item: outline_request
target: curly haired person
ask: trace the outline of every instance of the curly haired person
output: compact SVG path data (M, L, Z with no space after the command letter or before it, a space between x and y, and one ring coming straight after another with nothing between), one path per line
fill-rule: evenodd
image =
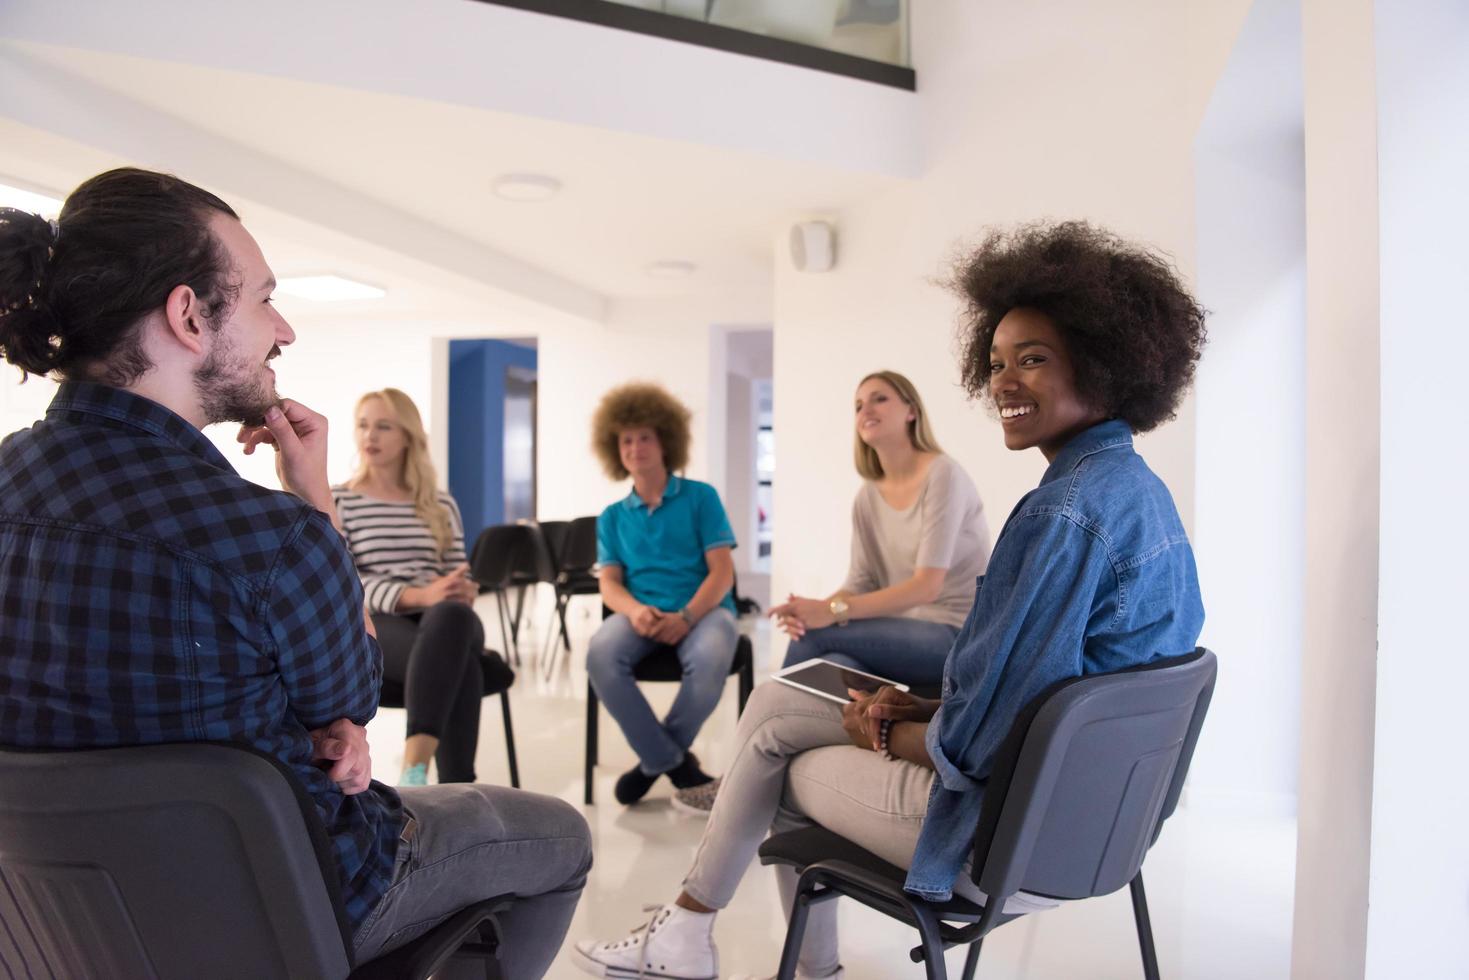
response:
M675 475L687 465L690 438L688 410L663 388L649 383L630 383L608 392L594 414L592 447L609 478L633 480L629 495L604 509L597 522L599 582L602 601L612 611L589 643L588 673L595 692L622 729L640 761L616 783L615 796L624 806L641 800L662 774L675 785L675 806L698 815L708 814L716 784L688 748L719 700L738 642L732 591L734 535L716 491L707 484ZM674 646L684 674L669 714L660 721L637 686L633 668L660 645Z
M643 970L671 980L706 980L720 975L713 931L716 910L727 906L767 830L789 831L817 823L908 871L907 891L940 902L955 893L980 905L986 901L967 872L985 784L997 749L1023 707L1056 680L1122 669L1193 650L1202 626L1203 610L1193 554L1169 491L1133 449L1132 436L1169 420L1192 379L1204 339L1204 314L1163 258L1086 224L1073 222L992 234L959 266L954 283L968 305L960 371L967 389L997 414L1007 449L1039 449L1048 465L1039 485L1020 500L999 535L970 613L947 659L941 700L921 699L888 687L842 706L777 683L757 686L739 723L736 748L697 854L676 898L630 935L609 942L581 941L573 954L579 967L596 976L632 976ZM810 908L798 977L840 978L835 902ZM1040 910L1055 902L1019 891L1005 902L1009 914ZM781 867L777 877L788 909L794 893L795 874Z

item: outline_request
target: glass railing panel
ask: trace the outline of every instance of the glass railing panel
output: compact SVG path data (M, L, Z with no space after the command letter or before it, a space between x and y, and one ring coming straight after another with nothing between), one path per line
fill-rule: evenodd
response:
M902 67L910 67L908 28L909 0L603 0L605 2L659 12Z

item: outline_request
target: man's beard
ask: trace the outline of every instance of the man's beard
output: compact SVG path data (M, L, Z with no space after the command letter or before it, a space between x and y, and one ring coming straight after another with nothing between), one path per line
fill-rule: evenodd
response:
M264 413L279 401L273 382L265 373L264 364L251 366L236 357L233 346L217 345L194 375L194 383L199 394L206 423L237 422L250 426L264 425ZM275 345L268 356L268 360L279 355L280 349Z

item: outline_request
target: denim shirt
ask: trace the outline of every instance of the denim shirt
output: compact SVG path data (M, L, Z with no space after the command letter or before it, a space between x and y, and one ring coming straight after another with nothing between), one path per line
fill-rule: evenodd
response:
M1038 487L1020 500L999 535L985 576L979 578L976 601L946 661L940 709L928 726L926 744L937 774L906 885L908 891L932 900L945 900L972 849L984 786L996 751L1020 710L1050 683L1074 676L1113 671L1194 649L1204 617L1193 554L1169 491L1134 450L1128 425L1111 419L1074 436L1050 464Z

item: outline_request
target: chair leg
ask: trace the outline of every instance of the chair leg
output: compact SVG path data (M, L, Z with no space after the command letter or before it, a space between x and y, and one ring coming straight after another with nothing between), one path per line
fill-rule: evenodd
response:
M1141 871L1130 882L1130 888L1144 970L1145 980L1159 980L1160 977L1150 919Z
M513 666L520 666L518 644L510 623L508 601L503 590L495 592L502 640L506 647L507 658Z
M980 955L983 938L974 941L970 944L967 952L963 975L963 980L974 980L975 975Z
M570 595L558 596L556 611L559 622L560 634L566 650L569 654L571 650L571 643L566 618L566 613L569 606Z
M747 661L739 673L739 682L737 713L737 718L742 715L748 700L753 690L754 682L754 673L752 661Z
M518 634L522 619L526 595L528 588L527 586L522 585L517 587L516 602L512 622L512 632L518 644Z
M593 789L594 770L598 760L599 701L589 681L587 689L587 706L584 787L584 803L591 806L594 802Z
M548 633L546 641L543 647L543 657L547 662L547 671L555 662L555 657L547 657L553 647L558 629L566 654L571 654L571 644L566 622L566 607L569 602L569 597L557 591L555 598L554 614L548 627Z
M947 974L941 930L939 922L932 914L917 908L912 908L916 915L916 924L920 935L922 953L925 964L927 980L947 980Z
M777 974L775 980L794 980L812 900L812 885L803 881L798 886L798 890L793 902L785 941Z
M512 788L520 788L517 756L515 746L509 694L509 688L500 693L504 728L504 735L506 743L510 780Z

